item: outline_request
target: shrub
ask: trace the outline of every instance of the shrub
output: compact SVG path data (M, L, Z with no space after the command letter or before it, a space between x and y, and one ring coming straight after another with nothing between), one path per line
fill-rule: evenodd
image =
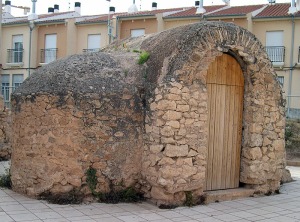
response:
M140 54L140 56L138 62L139 65L141 65L147 62L150 56L150 54L148 52L144 51Z
M10 189L12 185L11 181L11 177L9 169L6 169L6 170L5 174L0 177L0 187L10 188L8 189Z

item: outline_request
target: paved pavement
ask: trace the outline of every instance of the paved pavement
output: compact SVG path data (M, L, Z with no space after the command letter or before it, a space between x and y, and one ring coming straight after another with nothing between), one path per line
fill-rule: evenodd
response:
M0 222L24 221L29 222L63 222L67 221L90 222L137 222L141 221L174 222L190 222L194 221L209 222L222 222L235 221L239 222L250 221L275 222L300 222L300 167L289 167L293 177L296 181L282 186L280 195L247 198L233 201L227 201L219 203L215 203L204 206L198 206L190 208L186 207L182 207L171 210L162 210L148 203L130 204L119 204L113 205L97 203L93 203L88 205L59 205L49 204L44 201L30 199L7 189L0 189ZM4 164L0 162L0 169Z

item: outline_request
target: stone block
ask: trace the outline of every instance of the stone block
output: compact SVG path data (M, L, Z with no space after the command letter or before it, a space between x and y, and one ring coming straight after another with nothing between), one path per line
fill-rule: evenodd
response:
M150 151L153 153L158 153L162 151L164 146L162 145L151 145L150 147Z
M173 127L171 128L179 129L180 127L180 123L177 121L169 121L165 123L167 124L166 125Z
M165 120L178 120L182 118L182 114L181 112L171 111L167 111L163 116L162 118Z
M154 186L153 188L152 186L151 193L151 197L156 200L161 200L171 202L174 200L174 195L166 192L163 188Z
M156 108L159 110L176 110L176 103L175 101L167 100L160 100L157 104Z
M172 127L170 126L166 126L164 127L160 130L160 134L163 136L170 137L174 135L175 133Z
M164 154L169 157L183 157L188 155L189 150L188 145L175 146L173 145L167 144L165 149Z

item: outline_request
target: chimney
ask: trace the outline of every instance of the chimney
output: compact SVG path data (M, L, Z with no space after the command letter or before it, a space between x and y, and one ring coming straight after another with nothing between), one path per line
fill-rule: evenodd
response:
M295 14L297 12L296 3L295 5L295 0L291 0L291 7L289 9L288 13L291 14Z
M5 7L4 12L11 14L11 1L5 1Z
M79 2L75 2L75 6L74 11L78 13L79 14L81 14L81 3Z
M115 12L115 7L109 7L109 12L110 14L114 14Z
M157 10L157 3L156 2L152 2L152 10Z
M54 8L52 7L48 7L48 13L50 14L54 13Z
M133 13L138 11L138 9L136 5L135 4L135 0L133 0L133 4L128 8L128 13Z
M54 13L58 13L59 11L59 5L55 4L54 7Z
M36 4L37 0L31 0L32 2L32 14L36 14Z
M195 7L199 7L200 4L199 1L195 1Z
M200 0L199 7L197 9L196 14L203 14L207 11L203 8L203 1L205 0Z

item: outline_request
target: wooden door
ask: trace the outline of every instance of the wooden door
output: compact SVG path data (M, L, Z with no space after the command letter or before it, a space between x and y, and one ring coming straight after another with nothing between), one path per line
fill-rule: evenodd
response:
M240 65L234 58L224 53L222 56L217 57L215 61L211 64L208 70L207 77L208 101L208 122L209 126L208 141L208 153L206 173L206 183L203 190L216 190L234 188L239 187L240 158L242 134L242 118L243 106L244 84L244 77Z

